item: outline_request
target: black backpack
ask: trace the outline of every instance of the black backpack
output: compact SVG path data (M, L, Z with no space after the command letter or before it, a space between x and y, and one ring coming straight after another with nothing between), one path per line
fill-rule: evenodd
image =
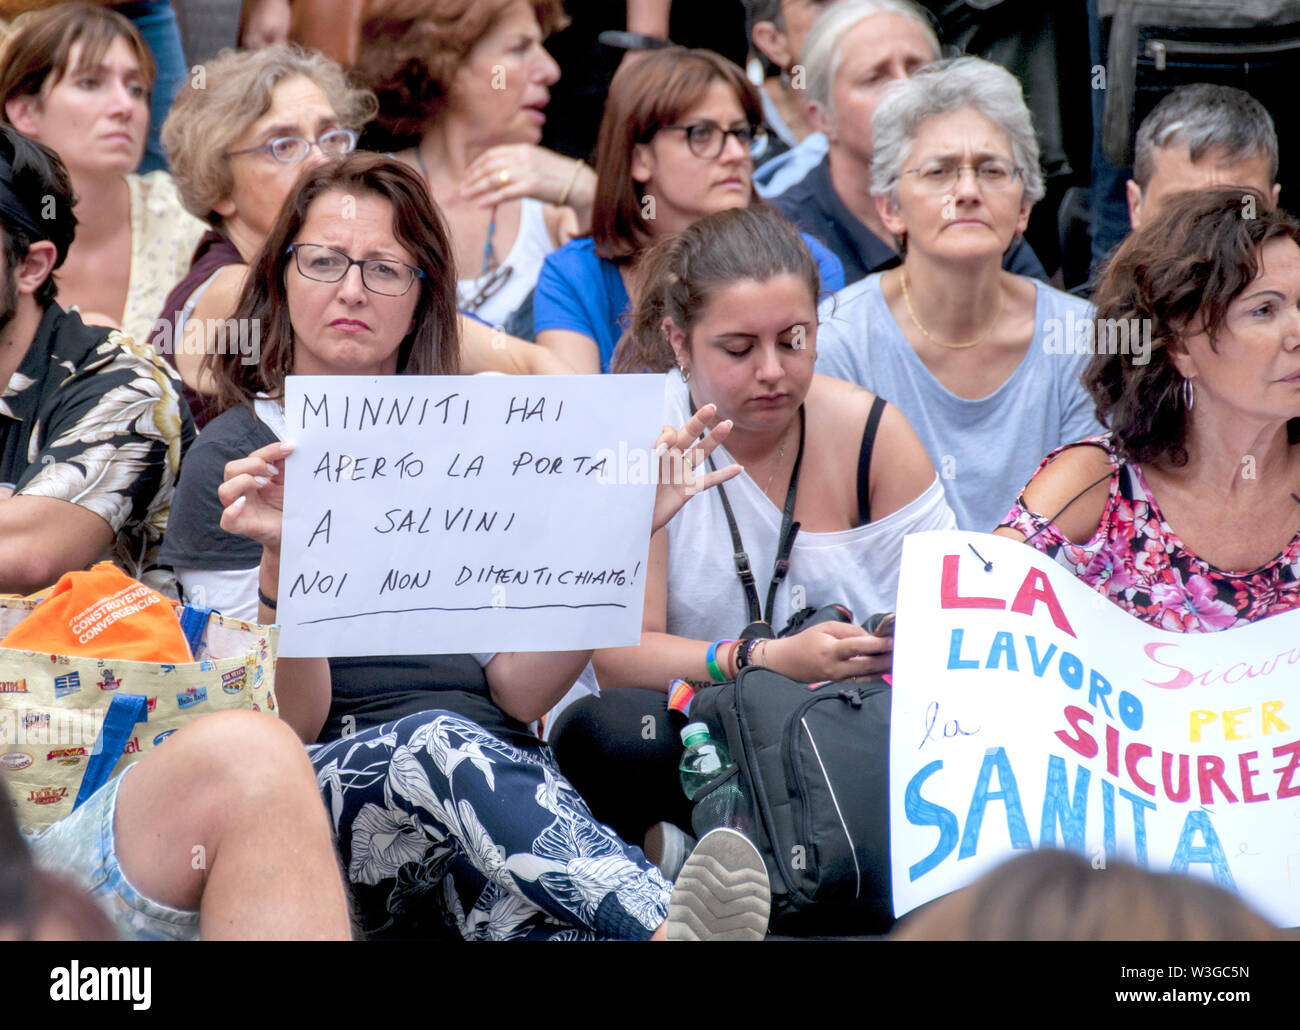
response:
M690 720L705 722L716 739L724 740L736 764L697 794L692 823L698 836L719 825L733 825L752 839L767 863L772 893L771 931L791 935L869 934L886 932L893 920L890 883L888 770L891 691L884 682L803 684L760 666L748 666L732 681L698 689L690 707ZM737 780L743 796L737 804Z

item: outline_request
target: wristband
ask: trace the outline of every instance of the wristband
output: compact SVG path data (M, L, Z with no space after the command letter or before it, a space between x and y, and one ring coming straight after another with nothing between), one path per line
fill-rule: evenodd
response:
M727 678L719 667L716 660L717 651L720 646L734 642L730 640L719 640L712 643L709 647L706 656L706 665L711 676L714 682L724 682Z
M262 590L259 583L257 590L258 601L271 611L275 611L277 606L277 601L267 596Z
M746 638L740 642L736 653L735 660L737 673L751 663L752 654L758 638Z
M733 641L728 651L726 662L726 671L729 673L728 678L734 680L738 673L740 667L736 664L737 654L744 641Z

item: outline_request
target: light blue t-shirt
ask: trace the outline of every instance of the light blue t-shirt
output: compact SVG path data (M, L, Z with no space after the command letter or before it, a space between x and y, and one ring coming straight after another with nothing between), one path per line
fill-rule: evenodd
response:
M990 533L1002 520L1043 458L1058 447L1105 431L1095 420L1095 406L1079 380L1089 357L1070 344L1094 309L1086 302L1035 281L1037 293L1034 337L1020 365L991 395L973 400L955 396L932 375L906 340L883 297L880 286L881 274L874 274L848 287L823 306L817 341L817 371L861 385L899 407L917 432L940 476L960 529Z
M597 256L593 238L585 237L570 242L547 256L538 279L533 300L534 331L566 330L582 334L597 342L603 372L608 372L614 350L623 333L622 316L631 314L631 303L616 263ZM843 266L834 253L808 234L801 233L819 267L823 292L830 293L841 289L845 282Z

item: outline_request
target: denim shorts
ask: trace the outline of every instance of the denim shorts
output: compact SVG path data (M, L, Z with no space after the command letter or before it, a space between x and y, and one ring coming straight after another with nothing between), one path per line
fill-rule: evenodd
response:
M107 783L73 813L49 827L30 840L37 867L45 871L63 875L80 884L104 909L122 938L137 940L192 940L198 938L199 912L170 907L145 897L127 880L120 867L115 846L114 822L119 785L129 769Z

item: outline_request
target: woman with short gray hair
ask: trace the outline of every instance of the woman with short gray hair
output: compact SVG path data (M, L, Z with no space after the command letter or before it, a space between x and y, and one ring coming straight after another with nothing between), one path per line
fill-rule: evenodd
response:
M968 57L929 66L902 82L881 101L873 116L872 191L880 217L904 256L901 266L866 278L842 291L821 329L818 370L857 383L897 404L915 428L943 479L960 529L991 531L1044 452L1101 431L1079 377L1092 345L1090 306L1038 281L1003 270L1003 256L1024 231L1033 203L1044 195L1036 139L1019 84L1004 68Z

